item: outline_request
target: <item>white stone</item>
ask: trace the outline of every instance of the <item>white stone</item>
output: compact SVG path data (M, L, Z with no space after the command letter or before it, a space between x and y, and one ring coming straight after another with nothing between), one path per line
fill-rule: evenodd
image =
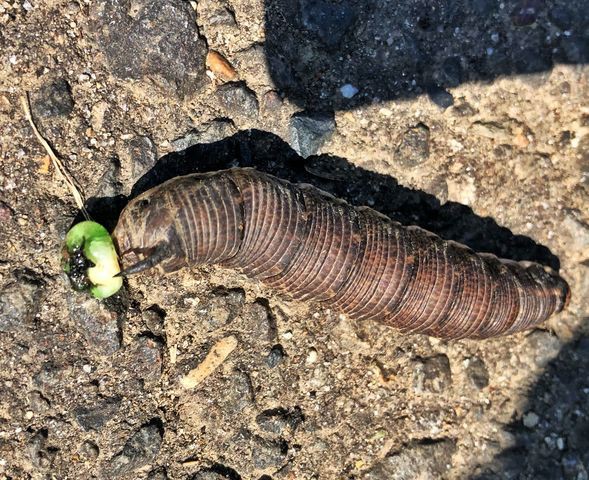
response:
M340 91L343 97L349 99L355 96L359 91L357 88L350 84L344 84L340 89Z
M318 355L317 351L313 348L309 350L306 360L306 364L312 364L316 362L318 357Z
M539 421L539 417L536 413L531 411L531 412L526 413L523 417L523 423L527 428L531 428L535 427L538 423Z

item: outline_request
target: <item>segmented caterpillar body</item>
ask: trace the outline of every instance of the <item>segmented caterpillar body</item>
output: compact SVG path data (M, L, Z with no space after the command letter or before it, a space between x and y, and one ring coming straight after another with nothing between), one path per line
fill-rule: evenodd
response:
M236 269L296 299L323 302L356 319L373 319L407 332L417 332L444 338L484 338L521 331L541 322L564 308L570 295L569 287L562 278L539 265L501 259L489 254L478 254L456 242L448 241L417 227L405 227L368 208L355 208L311 186L292 184L252 169L233 169L208 174L196 174L175 178L137 197L123 211L113 235L128 274L158 265L167 273L189 265L213 263Z

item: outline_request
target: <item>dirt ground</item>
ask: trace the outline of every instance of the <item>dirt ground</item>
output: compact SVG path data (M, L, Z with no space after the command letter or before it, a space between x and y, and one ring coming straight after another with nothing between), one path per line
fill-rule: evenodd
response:
M0 0L0 479L8 479L406 479L589 479L589 306L589 3L585 0L428 1L284 0ZM235 273L211 265L163 277L146 275L133 278L118 296L103 303L73 291L60 267L64 235L79 215L66 186L60 181L22 113L21 98L28 91L36 124L83 187L92 216L111 228L128 197L177 174L249 165L290 180L311 183L355 205L367 205L406 224L416 224L478 250L558 268L573 290L570 308L533 331L486 341L443 341L418 335L404 335L376 323L352 321L316 304L290 301ZM234 347L222 364L198 385L187 389L185 375L202 363L215 345Z

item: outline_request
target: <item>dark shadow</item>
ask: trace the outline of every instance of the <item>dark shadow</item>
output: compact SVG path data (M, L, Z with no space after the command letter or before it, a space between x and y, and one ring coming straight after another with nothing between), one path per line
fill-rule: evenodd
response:
M466 82L489 82L498 77L519 74L533 74L533 82L543 82L542 73L547 72L557 63L581 64L589 61L589 0L266 0L264 49L272 78L278 90L302 108L333 110L347 109L379 101L408 98L427 93L437 104L447 106L453 99L446 90ZM352 99L345 98L339 88L348 83L360 90Z
M151 170L138 180L132 191L132 197L173 177L190 173L214 171L231 167L253 167L286 180L297 183L309 183L356 206L367 205L405 225L417 225L443 237L463 243L477 251L493 253L504 258L534 261L558 270L560 261L546 247L538 244L528 237L514 234L506 228L499 226L493 219L478 217L469 207L450 201L442 205L436 197L430 194L402 186L394 178L365 170L355 166L343 158L324 155L303 159L294 152L287 143L274 134L257 130L247 130L218 142L193 146L184 151L167 155L161 158ZM92 214L97 221L112 225L120 210L120 200L114 199L94 199Z
M113 197L95 197L88 199L86 207L92 219L105 227L109 231L114 230L120 213L129 200L123 195L117 195ZM77 216L72 225L72 226L79 222L85 220L79 212Z
M515 438L515 445L501 453L488 465L478 467L477 471L471 478L475 480L495 480L504 479L535 480L588 479L589 464L589 379L586 373L589 366L589 337L583 336L578 340L563 347L557 358L547 365L543 374L528 394L528 401L524 413L529 415L525 426L521 418L514 419L507 429Z

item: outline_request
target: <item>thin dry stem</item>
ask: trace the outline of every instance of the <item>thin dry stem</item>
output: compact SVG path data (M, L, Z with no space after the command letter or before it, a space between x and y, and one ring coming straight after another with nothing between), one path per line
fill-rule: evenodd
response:
M57 173L67 185L78 207L86 219L90 221L90 217L84 205L85 201L77 182L61 160L55 153L45 138L40 133L34 121L31 113L30 102L28 93L27 93L21 97L21 101L24 113L31 126L34 133L38 140L44 148L49 156Z

